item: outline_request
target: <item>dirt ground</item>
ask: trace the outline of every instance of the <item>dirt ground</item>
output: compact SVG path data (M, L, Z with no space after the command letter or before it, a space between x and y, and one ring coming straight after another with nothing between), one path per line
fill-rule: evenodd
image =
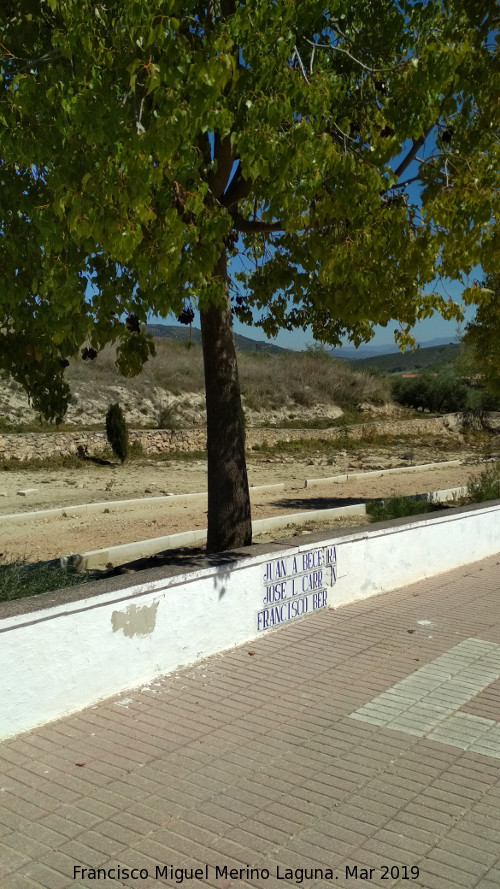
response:
M112 545L205 528L206 520L206 467L203 462L171 462L167 465L151 461L114 466L101 466L90 462L77 469L49 470L30 467L3 472L0 478L0 551L5 562L18 557L36 561L104 548ZM436 468L333 482L325 482L317 486L305 487L305 480L405 465L401 455L388 452L340 456L335 461L320 459L302 461L271 459L249 460L249 485L256 486L284 483L284 489L252 492L252 515L254 519L283 514L347 505L367 499L420 493L461 486L483 469L476 455L462 450L437 453L422 451L413 459L413 463L461 459L462 465ZM48 516L33 515L33 511L88 504L103 503L98 512ZM338 528L366 522L362 516L320 524L307 523L296 531L302 533L327 527ZM200 497L186 500L165 497L166 494L201 493ZM264 535L267 540L284 536L284 529ZM158 496L158 503L140 501ZM132 504L117 503L127 499L137 500Z

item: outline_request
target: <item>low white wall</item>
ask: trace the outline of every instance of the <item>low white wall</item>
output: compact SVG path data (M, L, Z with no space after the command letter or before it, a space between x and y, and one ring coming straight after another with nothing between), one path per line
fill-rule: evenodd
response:
M0 740L13 735L140 684L213 653L241 644L289 619L325 607L333 607L414 582L500 552L500 501L487 505L378 526L361 529L337 537L281 549L275 546L264 554L244 556L239 560L152 581L5 618L0 605Z

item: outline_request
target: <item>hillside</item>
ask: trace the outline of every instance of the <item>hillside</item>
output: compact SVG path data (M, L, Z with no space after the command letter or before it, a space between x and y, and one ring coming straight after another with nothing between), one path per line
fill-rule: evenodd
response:
M155 337L162 339L172 339L182 342L187 342L190 338L190 331L187 325L181 327L172 325L158 324L148 324L146 327L146 332L151 334ZM234 336L236 348L241 351L250 351L274 354L284 353L289 351L270 342L263 342L241 335L235 333ZM201 344L201 332L198 328L192 327L191 332L191 339L193 343Z
M401 354L398 347L395 343L375 344L374 346L370 340L368 343L363 343L357 348L347 344L329 350L332 357L356 361L368 358L384 356L391 354ZM450 338L436 337L432 339L423 341L419 344L421 348L436 347L450 344Z
M124 410L127 422L137 427L172 429L202 424L205 419L205 397L202 349L193 339L193 345L163 336L155 339L156 356L147 362L141 374L133 378L121 377L115 366L115 348L107 347L92 361L72 360L65 374L73 396L63 425L82 427L102 425L109 403L119 402ZM370 404L380 409L391 400L390 387L385 380L375 378L366 371L321 354L295 352L273 347L274 352L248 348L249 338L238 337L238 360L243 404L248 425L319 422L328 424L346 409L351 410L362 404ZM7 430L29 425L37 432L37 417L20 385L8 379L0 391L0 428ZM240 348L240 340L247 340L247 348Z
M421 348L414 351L408 351L404 353L399 352L360 359L352 363L353 368L367 370L374 369L385 373L418 372L436 366L450 365L455 361L462 347L458 343Z

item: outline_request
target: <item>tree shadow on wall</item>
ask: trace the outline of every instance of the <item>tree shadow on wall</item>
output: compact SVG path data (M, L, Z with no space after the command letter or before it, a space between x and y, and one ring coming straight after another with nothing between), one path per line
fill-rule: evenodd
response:
M102 575L107 577L149 570L154 568L175 567L186 569L199 569L223 566L229 567L241 559L242 553L238 550L215 554L207 555L204 547L188 546L167 550L134 560L105 570Z

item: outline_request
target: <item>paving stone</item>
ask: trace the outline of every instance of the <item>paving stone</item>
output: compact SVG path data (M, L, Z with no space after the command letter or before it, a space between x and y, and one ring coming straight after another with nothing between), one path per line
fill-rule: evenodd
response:
M74 863L105 864L117 858L125 865L154 869L157 863L185 866L226 863L236 867L259 864L271 869L267 889L288 885L274 877L276 867L313 868L336 862L339 887L354 885L342 865L419 864L419 880L399 884L424 889L492 889L499 886L500 834L500 721L494 718L500 678L500 582L496 557L441 577L310 617L255 641L258 658L246 657L247 645L160 679L153 693L133 689L128 709L119 705L123 695L0 745L0 788L0 822L0 885L9 889L70 889ZM402 636L424 616L434 622L431 640L425 631ZM305 889L331 889L332 883L319 879ZM243 879L236 885L258 887L256 879ZM194 881L188 885L213 886L213 881ZM149 876L144 889L152 889L156 882ZM84 770L74 768L80 760L88 763ZM371 885L393 885L377 879Z

